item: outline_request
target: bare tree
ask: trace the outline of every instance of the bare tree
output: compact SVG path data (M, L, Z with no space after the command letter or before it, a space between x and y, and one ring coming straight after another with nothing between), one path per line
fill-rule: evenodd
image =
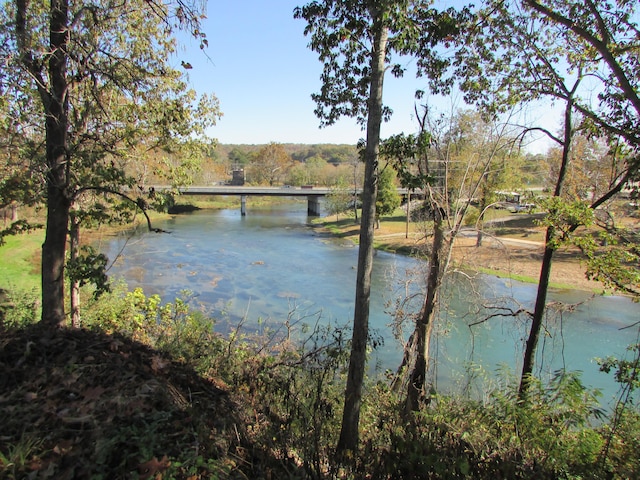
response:
M492 134L482 146L472 152L467 150L464 159L459 156L458 151L470 138L452 134L459 131L460 115L448 120L442 117L433 118L425 106L419 118L420 134L416 136L398 135L384 141L380 152L393 163L403 186L423 192L425 196L423 209L427 212L430 226L430 244L425 248L428 262L425 291L420 313L415 318L415 328L405 349L403 364L406 368L400 374L407 374L406 382L395 380L395 386L406 384L407 392L405 408L406 413L417 411L423 403L429 401L430 344L440 305L441 288L449 268L453 246L462 228L473 198L477 195L488 174L505 152L511 150L514 138L508 135L509 129L508 124L494 124Z

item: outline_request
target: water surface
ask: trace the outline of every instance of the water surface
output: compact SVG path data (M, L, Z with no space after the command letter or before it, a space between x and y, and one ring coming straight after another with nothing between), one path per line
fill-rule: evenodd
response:
M103 250L111 258L119 257L109 274L127 280L130 287L143 287L146 294L159 293L167 302L189 289L210 316L218 319L218 329L234 328L242 318L246 329L258 329L280 325L285 319L346 325L352 323L358 249L351 242L329 238L309 226L305 202L292 202L266 207L248 208L247 216L241 216L239 210L201 211L176 217L156 226L172 232L168 234L140 233L132 238L112 240ZM443 289L443 298L449 307L442 311L434 352L438 354L438 382L447 389L466 384L469 368L479 377L491 377L503 364L517 373L520 367L527 322L509 317L499 317L472 327L468 327L494 311L481 306L532 307L536 292L535 286L489 276L479 276L471 281L461 276ZM550 321L539 348L538 375L564 368L583 371L586 384L606 390L608 397L616 390L611 377L600 373L594 359L611 355L623 356L628 344L637 342L638 329L621 329L637 320L640 312L638 305L622 297L593 297L583 292L565 291L551 293L551 300L580 304L573 311L554 316ZM384 345L375 351L371 364L382 368L395 369L401 361L401 346L394 340L389 324L392 320L389 304L404 294L408 276L424 270L424 262L402 256L379 252L375 256L372 284L370 328L386 339ZM417 281L407 290L413 294L421 287Z

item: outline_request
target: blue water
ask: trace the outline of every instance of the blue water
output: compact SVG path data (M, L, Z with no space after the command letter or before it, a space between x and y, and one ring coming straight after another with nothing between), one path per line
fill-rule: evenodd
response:
M143 287L147 294L159 294L168 302L185 290L192 291L197 306L217 320L218 329L229 331L241 322L246 332L278 327L287 319L313 325L316 321L340 326L352 323L358 248L349 241L330 238L309 226L305 202L292 202L268 207L248 207L247 216L241 216L239 210L202 211L178 216L155 226L172 232L168 234L139 233L131 237L116 238L102 248L109 258L117 260L109 272L111 276L124 278L131 287ZM532 307L536 291L535 286L483 275L469 280L464 276L457 276L443 288L442 299L446 306L442 309L432 353L436 355L438 389L458 389L468 384L469 368L480 378L473 386L480 391L496 369L506 366L518 374L528 324L522 319L498 317L470 328L471 324L496 311L478 306ZM560 368L582 371L586 385L605 390L605 401L615 393L617 387L610 376L599 372L595 357L624 356L627 345L638 342L638 328L622 329L639 318L639 305L620 297L592 297L585 292L564 291L551 293L551 300L579 304L574 311L551 317L539 349L537 374L543 375ZM395 370L400 363L402 351L389 326L392 320L390 303L406 293L420 292L425 265L422 261L378 251L375 257L372 284L370 327L385 339L384 345L374 351L371 361L373 367ZM419 309L419 300L414 300L413 307ZM406 326L405 338L413 327ZM407 287L407 279L414 278L411 284Z

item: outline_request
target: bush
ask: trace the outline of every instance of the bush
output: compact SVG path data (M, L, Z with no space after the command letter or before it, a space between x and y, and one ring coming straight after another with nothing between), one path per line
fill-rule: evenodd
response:
M343 373L347 368L348 352L345 330L328 326L316 326L302 341L293 343L279 342L268 354L264 348L260 354L251 354L238 368L244 372L235 385L245 390L253 409L259 413L260 419L253 427L254 440L274 453L286 467L301 466L310 478L324 478L330 467L330 460L339 434L343 391Z
M35 290L24 291L0 289L0 325L4 325L7 328L21 328L34 323L38 320L40 312L40 304L38 292Z
M356 467L358 474L375 479L490 479L499 478L522 479L566 479L635 478L638 473L637 451L638 447L638 414L631 413L623 431L618 432L606 465L601 462L607 427L594 427L591 423L603 417L596 401L597 393L589 391L581 384L578 373L558 373L548 385L536 384L527 403L523 404L518 400L517 385L493 391L485 402L462 398L435 395L430 404L409 419L400 415L402 400L382 384L371 390L369 401L375 407L363 409L364 448Z
M214 331L214 321L201 313L190 308L190 292L184 291L174 302L162 303L158 295L145 296L144 292L139 288L129 292L125 290L125 286L121 285L115 288L113 293L107 294L87 305L83 317L84 325L88 328L94 328L109 333L117 332L165 353L176 360L185 362L197 367L200 360L205 360L216 352L216 348L222 340Z

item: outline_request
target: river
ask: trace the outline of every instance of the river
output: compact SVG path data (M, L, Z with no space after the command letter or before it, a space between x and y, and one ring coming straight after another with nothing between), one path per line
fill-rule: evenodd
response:
M124 279L131 288L143 287L146 294L158 294L170 302L184 290L189 290L206 313L216 319L218 330L227 331L242 321L245 329L255 331L278 327L288 317L311 325L317 321L342 326L352 322L358 249L349 241L327 237L308 225L305 202L293 201L269 206L249 207L245 217L238 210L207 210L176 216L155 226L172 232L168 234L140 232L131 237L115 238L102 247L103 252L116 261L109 272L112 277ZM484 275L468 280L461 275L442 291L448 307L443 309L434 348L438 356L437 376L439 389L452 390L468 386L469 373L474 379L470 386L481 391L504 365L517 375L520 365L527 323L508 317L497 317L472 327L468 327L495 310L478 307L483 304L504 307L532 306L535 295L535 286ZM579 291L553 291L550 300L577 305L574 309L551 318L539 349L537 374L542 375L560 368L582 371L585 384L603 390L605 404L617 389L611 375L599 372L595 357L624 356L627 345L638 342L638 328L623 329L640 318L640 306L623 297L594 297ZM390 329L389 304L405 292L406 278L425 269L424 261L377 251L374 263L370 325L385 341L372 355L372 369L396 369L403 354ZM419 288L416 282L409 287L410 293Z

